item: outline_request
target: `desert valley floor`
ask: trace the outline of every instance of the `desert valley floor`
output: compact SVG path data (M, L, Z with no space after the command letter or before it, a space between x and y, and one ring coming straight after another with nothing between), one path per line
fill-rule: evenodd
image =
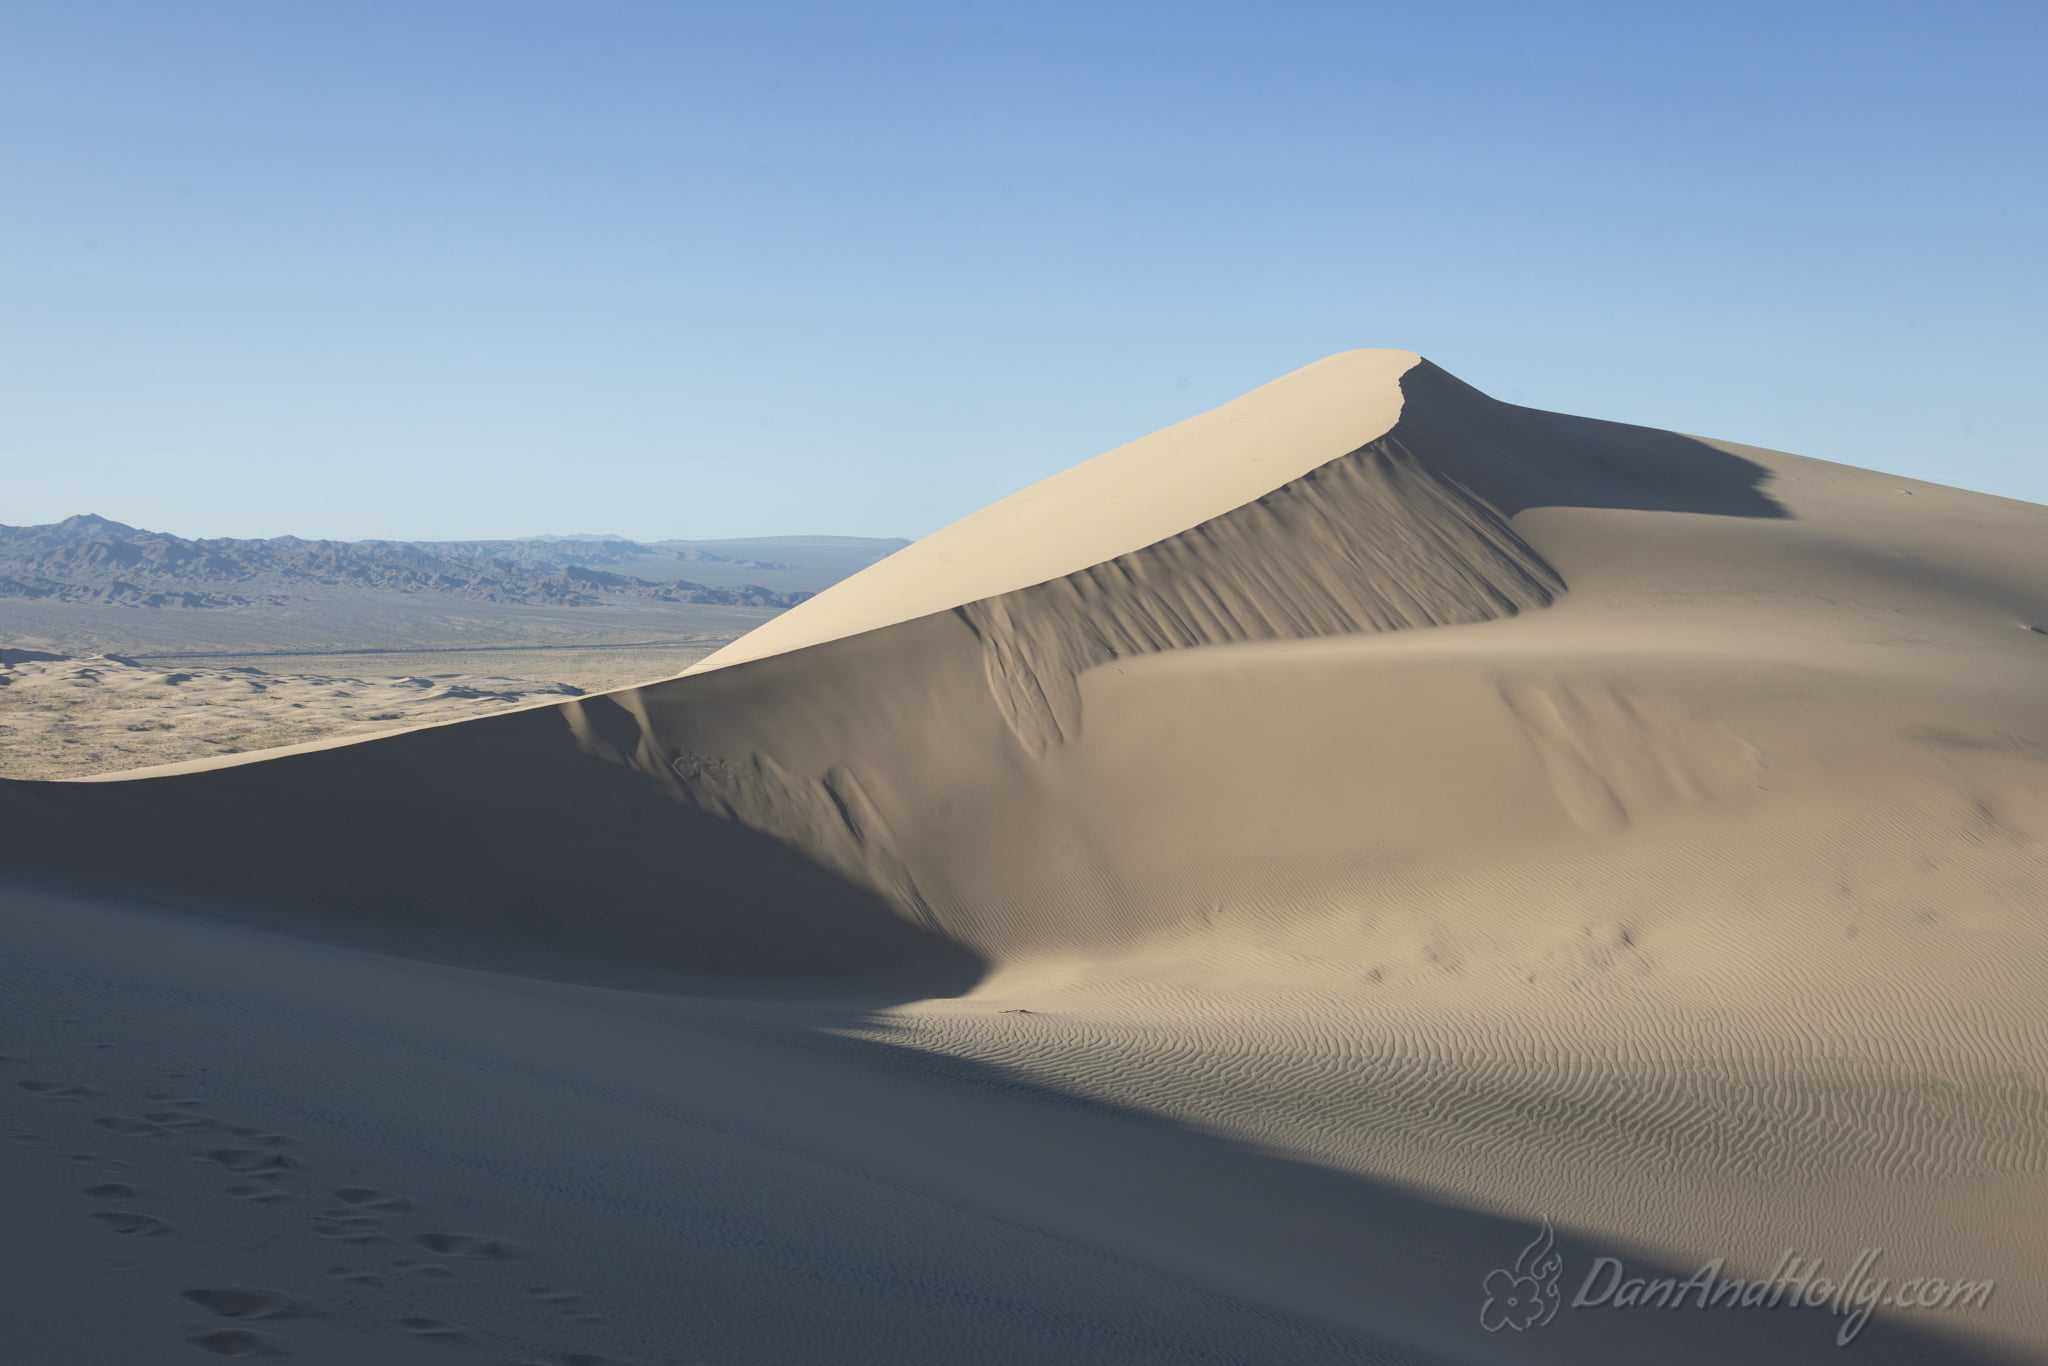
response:
M1018 493L845 579L656 683L494 701L492 714L64 781L0 781L1 1358L31 1366L252 1357L311 1363L590 1366L1815 1362L1951 1363L2048 1361L2048 892L2048 509L1756 448L1497 403L1408 351L1343 353ZM1636 1279L1772 1278L1791 1254L1870 1294L1795 1306L1575 1303L1608 1258ZM1896 1304L1903 1281L1992 1283L1983 1303Z

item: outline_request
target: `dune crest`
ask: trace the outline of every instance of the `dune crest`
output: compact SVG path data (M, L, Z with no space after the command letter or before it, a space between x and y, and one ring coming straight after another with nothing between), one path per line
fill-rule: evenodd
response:
M1401 409L1400 377L1422 361L1412 351L1361 350L1337 354L1286 375L1220 408L1193 417L1054 475L915 542L854 577L861 581L847 592L828 589L691 668L698 673L836 639L1068 576L1191 529L1381 437L1397 422Z

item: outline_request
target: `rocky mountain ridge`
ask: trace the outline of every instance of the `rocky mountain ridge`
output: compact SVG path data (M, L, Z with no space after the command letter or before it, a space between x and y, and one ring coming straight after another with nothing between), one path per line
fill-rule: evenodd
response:
M0 526L0 599L95 603L155 608L207 608L270 604L342 590L405 594L429 593L486 602L559 606L589 606L628 602L666 602L785 608L812 595L807 592L782 592L751 584L711 587L681 579L653 580L616 572L601 566L648 559L717 564L727 569L786 569L776 561L734 559L695 547L614 540L534 540L417 542L309 540L293 536L259 539L192 539L133 527L89 513L38 526Z

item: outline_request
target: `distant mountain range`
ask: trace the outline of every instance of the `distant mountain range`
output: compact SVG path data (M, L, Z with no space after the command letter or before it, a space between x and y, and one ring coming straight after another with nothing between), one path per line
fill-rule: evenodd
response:
M264 539L191 539L145 530L86 513L52 524L18 527L0 525L0 598L167 608L216 608L279 603L342 591L440 595L497 603L569 606L662 602L786 608L813 595L807 591L779 591L749 583L710 587L659 572L678 564L715 565L728 580L736 571L792 569L780 561L729 557L685 543L641 543L617 538L423 542L307 540L289 536ZM606 568L629 562L660 577L645 578Z

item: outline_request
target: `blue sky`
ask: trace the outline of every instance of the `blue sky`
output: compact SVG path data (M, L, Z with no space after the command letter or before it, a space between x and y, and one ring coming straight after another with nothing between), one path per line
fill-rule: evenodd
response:
M2048 5L1956 3L922 4L302 3L0 3L0 522L25 524L84 510L183 534L432 537L603 530L644 537L822 533L917 536L1033 480L1343 348L1407 346L1507 400L1723 437L2048 502L2043 47Z

